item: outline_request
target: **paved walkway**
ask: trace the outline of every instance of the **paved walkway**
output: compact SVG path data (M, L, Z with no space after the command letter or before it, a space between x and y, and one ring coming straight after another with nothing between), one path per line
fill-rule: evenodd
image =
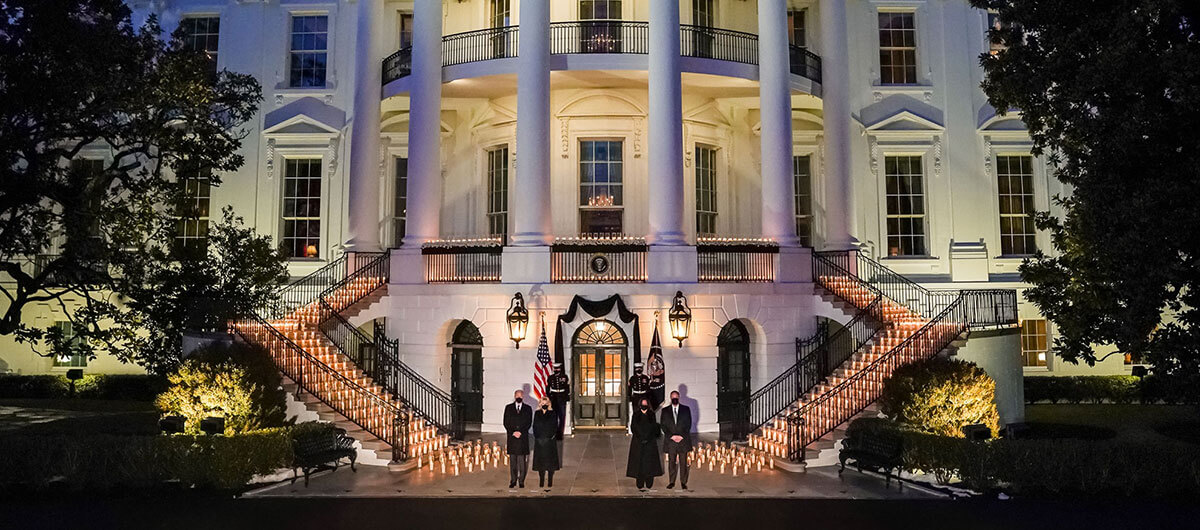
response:
M812 468L805 474L766 469L735 477L728 470L723 474L703 468L693 467L689 481L689 490L666 489L666 476L657 478L654 489L645 493L637 491L633 479L625 477L629 439L623 432L578 434L564 441L564 468L556 473L553 488L537 489L537 474L530 470L525 489L508 489L509 474L506 466L467 473L463 469L459 476L448 475L427 468L403 473L394 473L382 468L361 466L355 474L345 467L313 477L307 488L301 479L294 484L286 482L250 492L250 496L381 496L540 497L544 496L667 497L881 499L928 499L941 497L925 489L906 485L901 490L894 481L889 487L879 475L865 475L849 469L839 478L835 467ZM500 436L484 436L485 443Z

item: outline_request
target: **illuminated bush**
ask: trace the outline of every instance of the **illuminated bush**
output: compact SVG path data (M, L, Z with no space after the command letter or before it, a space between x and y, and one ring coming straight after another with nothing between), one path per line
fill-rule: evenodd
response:
M972 363L956 360L935 358L900 367L884 384L880 400L881 411L889 417L923 431L953 437L963 437L962 426L974 424L985 424L995 437L998 433L998 414L994 399L996 383L980 368Z
M164 415L179 415L185 417L185 433L196 434L200 432L200 421L206 417L215 416L225 418L225 433L230 434L283 425L285 418L285 397L280 385L280 376L263 350L243 343L227 346L217 344L198 351L181 364L179 368L168 376L169 388L156 398L156 405Z

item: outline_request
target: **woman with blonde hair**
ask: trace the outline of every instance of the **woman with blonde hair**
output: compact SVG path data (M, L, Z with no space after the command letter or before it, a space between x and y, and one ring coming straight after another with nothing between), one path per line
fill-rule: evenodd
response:
M558 429L557 416L553 410L551 402L547 397L542 397L539 401L539 409L535 412L533 422L534 442L533 469L539 473L539 487L552 488L554 472L562 467L561 466L556 439Z

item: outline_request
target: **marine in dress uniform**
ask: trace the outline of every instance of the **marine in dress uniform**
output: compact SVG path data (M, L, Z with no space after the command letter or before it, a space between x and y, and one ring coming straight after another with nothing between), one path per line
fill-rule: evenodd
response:
M627 386L627 397L629 401L631 416L632 417L642 399L647 399L649 403L650 384L651 382L649 377L643 373L643 365L640 361L634 364L634 374L629 378Z
M565 426L565 417L567 408L567 404L571 399L571 390L569 377L565 374L562 363L554 363L554 372L549 376L547 384L548 388L548 395L552 404L552 412L556 415L557 421L557 431L556 440L562 440Z

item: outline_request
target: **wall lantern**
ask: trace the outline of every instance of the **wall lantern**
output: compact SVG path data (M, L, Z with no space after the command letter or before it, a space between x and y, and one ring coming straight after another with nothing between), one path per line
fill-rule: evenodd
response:
M687 301L681 291L677 291L668 314L668 318L672 337L676 339L680 347L685 339L688 338L691 319L691 312L687 304Z
M515 343L515 347L519 350L519 343L526 338L529 319L529 314L524 302L523 297L519 291L514 296L506 315L511 340Z

